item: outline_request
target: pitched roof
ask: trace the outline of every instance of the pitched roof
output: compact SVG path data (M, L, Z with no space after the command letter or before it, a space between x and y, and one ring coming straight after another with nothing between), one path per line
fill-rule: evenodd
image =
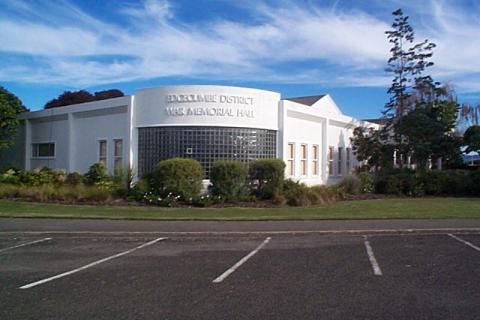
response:
M387 120L388 119L382 118L376 118L372 119L363 119L363 121L364 121L377 124L382 125L386 124Z
M312 106L314 104L326 95L316 95L314 96L307 96L299 97L285 98L284 100L292 101L298 103L303 104L308 106Z

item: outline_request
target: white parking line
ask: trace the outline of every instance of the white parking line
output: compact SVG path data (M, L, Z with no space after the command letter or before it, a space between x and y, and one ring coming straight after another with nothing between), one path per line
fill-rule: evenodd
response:
M371 264L375 275L380 276L382 276L382 272L376 259L374 255L373 250L369 243L368 238L365 234L364 236L364 242L369 260Z
M468 246L480 252L480 248L467 241L464 240L452 234L449 234L447 235L458 241L463 243Z
M225 279L243 264L254 255L268 243L271 239L271 237L267 237L260 245L247 255L240 260L230 268L227 270L221 275L212 281L214 283L219 283L223 281Z
M44 238L42 239L29 242L14 246L2 249L0 249L0 252L2 252L13 249L17 248L34 244L50 240L53 238Z
M130 253L153 244L159 241L167 239L168 238L158 238L154 240L149 242L148 242L136 247L126 251L105 258L91 263L76 269L48 278L28 284L20 287L20 289L26 289L34 287L41 284L70 275L94 266L110 260Z

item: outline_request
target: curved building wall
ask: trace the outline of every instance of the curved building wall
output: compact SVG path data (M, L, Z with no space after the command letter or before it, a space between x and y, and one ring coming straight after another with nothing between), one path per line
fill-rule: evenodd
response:
M271 158L277 156L277 135L280 94L263 90L224 86L191 85L193 86L172 86L140 90L136 92L133 113L133 126L135 131L131 141L135 143L133 153L138 158L132 162L137 163L139 176L152 171L158 161L175 157L193 158L201 163L208 179L212 163L217 160L239 160L246 163L259 158Z
M245 128L202 126L176 126L174 127L151 127L139 128L139 141L138 145L139 155L139 172L140 176L153 170L158 161L177 157L192 158L200 162L205 171L205 178L209 177L211 165L218 160L236 160L248 163L257 159L276 157L276 130Z
M280 94L268 91L238 87L194 85L192 86L175 86L146 89L137 91L135 97L134 127L190 125L254 128L260 128L274 130L278 130L278 113Z

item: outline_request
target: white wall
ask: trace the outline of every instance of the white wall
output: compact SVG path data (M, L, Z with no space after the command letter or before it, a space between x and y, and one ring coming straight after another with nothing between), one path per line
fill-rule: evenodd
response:
M288 156L287 153L288 152L287 147L289 143L294 143L295 151L295 163L294 161L295 173L294 177L286 175L289 178L303 182L309 185L321 184L323 182L322 177L322 148L324 137L322 131L324 119L303 113L296 112L291 110L287 110L286 115L286 121L283 127L283 132L284 141L283 154L282 158L286 161ZM307 174L305 177L301 173L301 144L307 144ZM313 176L313 164L312 166L313 154L312 149L313 145L317 145L319 149L318 170L318 174Z
M52 122L50 117L38 118L30 120L30 140L32 144L37 143L42 143L55 142L55 156L51 158L40 159L32 158L31 148L30 147L27 156L30 161L30 169L32 170L46 166L55 169L67 170L68 166L68 154L67 152L69 143L68 142L68 122L67 115L54 116Z
M282 116L286 119L281 124L280 134L281 138L282 148L281 158L286 161L287 159L287 147L288 143L295 143L295 175L289 178L306 183L307 185L324 184L332 184L340 182L344 176L348 174L346 159L346 149L351 147L350 137L353 137L353 131L355 127L362 126L373 127L378 128L378 125L362 121L343 115L338 107L328 94L322 98L312 106L308 106L298 103L286 100L280 101L280 107L283 111ZM320 155L319 164L320 176L312 176L312 145L317 144L320 149ZM305 177L300 174L301 144L307 144L307 155L308 173ZM329 174L328 169L329 165L328 154L330 146L334 147L333 166L333 175ZM338 172L338 147L343 147L342 160L342 170L340 175ZM350 170L352 170L358 163L352 151L350 154Z
M327 162L325 168L326 171L328 171L328 157L329 147L334 147L333 160L333 175L328 175L326 182L330 184L340 182L344 176L348 174L346 166L346 152L347 148L351 148L350 138L353 137L353 133L354 127L346 125L342 125L339 123L335 123L335 121L330 120L328 125L327 154ZM342 149L342 164L341 162L342 170L340 175L338 169L339 165L338 156L339 147L343 148ZM351 151L350 166L351 171L358 163L355 157Z
M123 139L123 166L128 168L129 154L128 146L130 135L128 128L128 116L127 107L118 107L105 110L109 114L101 115L96 115L89 112L73 114L73 130L74 134L73 141L74 148L72 154L72 163L73 171L86 172L92 164L99 161L99 140L107 140L107 170L112 173L114 169L114 139Z
M79 104L22 114L19 118L27 121L25 143L23 147L26 151L26 169L33 169L45 166L55 169L62 169L70 171L86 172L91 164L99 161L99 148L98 141L102 139L107 140L107 168L111 173L114 168L114 139L123 139L123 163L126 168L130 163L130 110L132 102L132 97L126 96L112 99ZM31 159L31 143L55 142L55 157L43 159Z

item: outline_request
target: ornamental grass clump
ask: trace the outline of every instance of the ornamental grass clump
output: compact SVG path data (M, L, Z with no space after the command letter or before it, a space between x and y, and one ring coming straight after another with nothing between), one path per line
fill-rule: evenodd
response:
M339 184L340 187L348 194L357 195L361 193L362 191L362 182L360 178L355 175L349 174L349 175L345 176Z
M287 204L291 206L306 206L326 204L342 200L345 198L345 192L340 186L332 186L320 185L309 187L303 183L297 182L290 180L286 180L283 186L283 190L281 196L285 199ZM276 197L275 203L281 204L282 197Z
M17 199L40 202L64 202L68 203L87 202L104 203L109 201L112 199L110 191L93 186L77 185L79 186L62 186L56 187L48 184L39 186L14 185L0 184L0 198L7 199Z

